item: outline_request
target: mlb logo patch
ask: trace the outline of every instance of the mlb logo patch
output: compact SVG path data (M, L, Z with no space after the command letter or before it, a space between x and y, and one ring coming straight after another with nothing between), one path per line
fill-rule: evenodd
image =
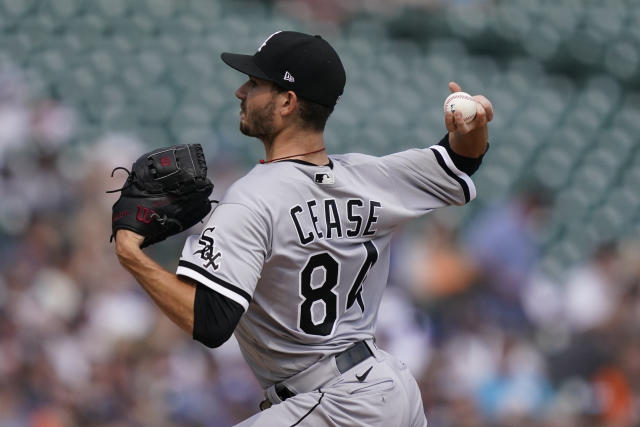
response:
M319 173L315 174L315 183L320 184L334 184L335 180L332 172L322 172L324 173Z

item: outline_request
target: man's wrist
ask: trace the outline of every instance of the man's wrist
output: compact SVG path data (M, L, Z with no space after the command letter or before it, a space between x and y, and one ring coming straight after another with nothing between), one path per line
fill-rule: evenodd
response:
M469 158L479 158L484 155L487 150L488 144L488 135L483 135L482 139L474 138L476 139L465 138L461 138L453 132L449 132L449 142L451 149L457 154Z
M116 239L116 253L120 262L125 268L133 262L143 253L139 246L135 241L123 239L121 240Z

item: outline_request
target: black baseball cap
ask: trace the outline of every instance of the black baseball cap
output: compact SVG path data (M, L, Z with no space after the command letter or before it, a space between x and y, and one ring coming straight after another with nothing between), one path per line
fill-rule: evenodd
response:
M279 31L268 37L262 44L254 55L235 54L226 52L221 54L221 59L229 66L241 72L251 76L270 81L287 90L292 90L299 96L313 102L323 105L333 107L342 94L346 80L345 70L338 55L328 42L323 39L318 35L314 36L298 32L286 31Z

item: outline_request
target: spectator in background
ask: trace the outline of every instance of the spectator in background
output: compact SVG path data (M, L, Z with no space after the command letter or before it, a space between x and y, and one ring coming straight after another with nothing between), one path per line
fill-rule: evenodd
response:
M526 319L520 304L520 297L539 259L540 250L536 235L543 230L548 210L552 202L548 190L535 182L529 182L510 200L479 213L468 226L464 245L479 274L479 281L486 293L485 303L495 320L505 326L524 326Z
M615 243L607 242L598 247L589 261L585 264L574 268L569 272L565 287L564 303L566 320L573 331L582 332L601 326L609 320L618 303L620 290L616 283L620 283L619 270L616 265L618 261L618 253Z
M403 265L399 269L408 275L402 279L408 283L411 300L425 311L431 321L430 328L435 340L440 341L453 331L477 322L476 312L470 299L471 287L475 280L476 271L468 256L462 251L458 243L458 229L449 222L446 211L440 215L435 214L425 224L422 233L412 233L412 240L404 245L408 246L398 258L402 259Z

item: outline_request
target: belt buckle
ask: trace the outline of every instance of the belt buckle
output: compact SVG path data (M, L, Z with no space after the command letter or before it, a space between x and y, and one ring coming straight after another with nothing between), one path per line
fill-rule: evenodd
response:
M336 366L339 372L343 373L370 357L374 356L373 352L365 341L359 341L339 354L335 356Z

